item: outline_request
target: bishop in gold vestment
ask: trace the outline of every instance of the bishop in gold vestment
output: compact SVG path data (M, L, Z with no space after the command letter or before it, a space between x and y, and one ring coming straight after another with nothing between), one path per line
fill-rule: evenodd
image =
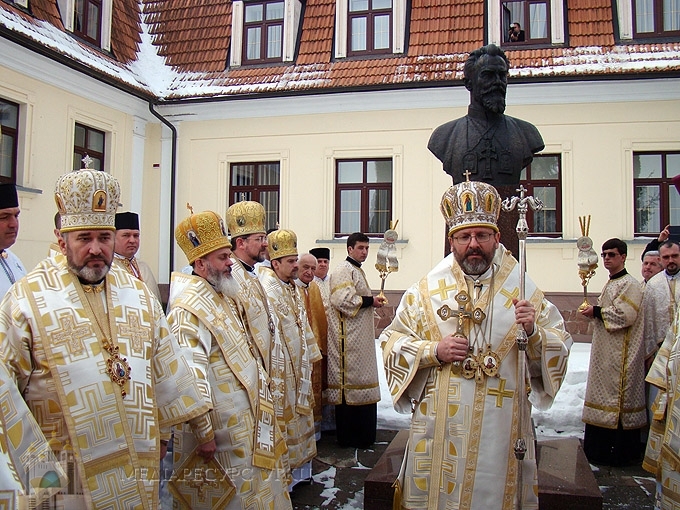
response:
M113 254L113 217L120 195L118 183L108 173L85 169L62 176L57 183L55 195L62 221L60 247L65 256L46 259L17 283L0 303L0 360L8 369L59 460L69 464L69 475L73 474L68 493L60 496L66 508L116 509L158 509L160 457L165 453L162 441L169 439L172 426L190 420L199 439L210 441L205 394L200 385L201 374L192 371L186 359L192 355L188 345L181 346L170 332L160 304L143 283L122 270L111 266Z
M518 263L500 242L496 221L500 210L500 198L495 189L485 183L465 182L451 188L444 196L442 208L450 228L451 254L404 294L393 321L380 336L388 385L396 411L413 414L407 448L398 482L396 508L421 509L538 509L537 467L530 419L520 420L520 410L528 418L532 404L544 409L550 406L565 376L571 339L558 310L528 278L525 282L526 300L518 301L520 278ZM518 437L526 438L527 451L523 461L515 458L513 447ZM528 349L523 352L517 349L518 328L523 328L528 336ZM525 373L519 373L518 356L526 356Z
M272 268L260 267L260 279L269 299L270 305L277 315L280 336L284 342L284 350L286 362L286 378L284 411L286 443L289 451L290 466L293 471L293 483L311 477L311 460L316 454L316 448L313 409L314 400L312 388L312 364L322 358L307 319L302 294L294 282L297 272L297 240L295 234L288 230L278 230L269 234L269 251L272 262Z
M171 329L179 340L193 346L195 367L208 377L209 402L215 406L209 415L216 442L215 460L224 471L222 477L214 473L207 475L204 463L195 457L196 441L191 427L184 425L175 430L174 469L180 475L169 482L177 506L191 510L221 508L274 508L283 510L291 507L287 486L290 475L287 463L286 446L276 420L274 406L261 356L234 301L238 297L239 285L231 276L231 246L218 214L208 211L187 217L176 229L176 238L193 268L193 275L176 272L172 274L168 319ZM194 244L187 235L189 231L195 232Z

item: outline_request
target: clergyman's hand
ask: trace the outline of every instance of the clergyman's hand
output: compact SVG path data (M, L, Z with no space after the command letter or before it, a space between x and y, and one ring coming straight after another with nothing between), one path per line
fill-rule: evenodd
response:
M197 447L197 454L203 458L206 464L213 459L216 449L216 443L214 439L206 443L202 444Z
M530 336L534 333L535 325L535 309L532 303L527 300L519 300L515 298L512 301L515 308L515 319L516 323L522 325L527 335Z
M469 343L467 339L461 336L455 336L455 334L450 334L443 338L436 346L435 354L438 360L443 363L447 363L457 361L462 361L467 357Z

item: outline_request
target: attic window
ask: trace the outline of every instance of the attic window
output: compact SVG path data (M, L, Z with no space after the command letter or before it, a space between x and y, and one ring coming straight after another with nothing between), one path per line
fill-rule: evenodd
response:
M251 2L245 3L244 30L244 63L251 63L273 61L281 61L283 41L284 1L265 1L263 2Z
M349 0L348 25L348 55L371 53L390 53L392 38L392 0Z
M107 51L111 51L111 28L113 4L113 0L57 0L57 4L62 17L64 28L78 37Z
M648 37L671 36L680 35L680 0L633 0L633 7L634 33L635 37Z
M76 0L74 12L73 32L80 37L98 46L101 44L102 7L102 0Z
M550 12L548 0L538 1L518 0L520 1L508 1L502 2L501 8L502 14L502 21L504 29L504 44L527 43L537 43L541 44L550 42Z

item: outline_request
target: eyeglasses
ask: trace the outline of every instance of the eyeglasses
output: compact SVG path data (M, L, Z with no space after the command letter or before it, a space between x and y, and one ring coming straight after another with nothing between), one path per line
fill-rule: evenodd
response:
M268 237L264 236L260 235L260 236L253 237L253 236L248 237L248 240L253 240L259 243L262 243L266 241Z
M457 244L462 245L468 245L473 238L476 239L477 243L482 244L487 242L494 237L494 233L478 233L474 235L467 234L463 234L458 236L454 236L453 238Z
M603 259L608 258L615 258L615 257L620 255L619 253L612 251L608 251L610 252L605 252L601 253L601 256Z

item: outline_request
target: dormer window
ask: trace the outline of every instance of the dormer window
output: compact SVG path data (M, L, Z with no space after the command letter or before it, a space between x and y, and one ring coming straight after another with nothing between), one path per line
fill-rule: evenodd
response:
M671 36L680 35L680 0L634 0L633 5L634 13L633 17L634 21L634 33L635 37L650 37Z
M274 1L254 2L244 3L244 42L245 54L244 63L253 63L273 61L281 61L283 46L284 2L278 0Z
M349 0L348 25L348 55L371 53L390 53L392 38L392 0Z
M292 62L294 58L296 43L302 8L301 0L233 0L232 7L232 33L229 65L234 68L242 65L283 62Z
M549 42L550 30L549 4L547 0L542 1L516 0L502 2L502 12L503 24L505 31L504 43L512 44L519 43L538 43L540 44Z
M111 29L113 0L56 0L62 17L62 22L66 30L71 32L76 36L106 51L111 51Z
M561 45L565 43L565 2L558 0L487 0L488 16L488 42L504 47L528 45Z
M406 0L336 0L335 49L335 58L344 58L348 56L360 56L380 54L397 54L405 52L406 28L406 18L407 4Z
M102 0L76 0L75 5L74 13L73 32L82 38L98 46L101 44Z

